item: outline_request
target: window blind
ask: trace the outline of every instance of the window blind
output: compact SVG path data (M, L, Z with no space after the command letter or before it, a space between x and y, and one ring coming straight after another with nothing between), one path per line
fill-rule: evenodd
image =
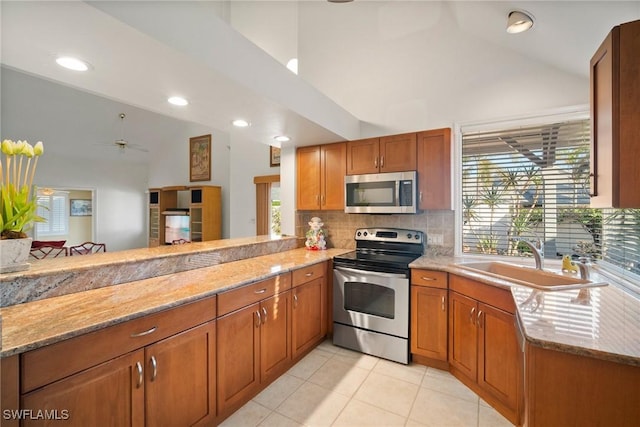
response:
M589 183L590 123L588 118L541 125L477 132L462 132L462 181L463 253L514 256L530 256L530 251L519 239L543 240L545 258L552 259L568 255L573 258L587 256L596 261L608 264L637 283L640 272L640 209L589 209Z
M68 234L68 198L66 194L58 194L54 193L53 195L38 195L37 199L38 207L37 214L42 217L47 221L36 223L36 234L40 237L45 236L64 235Z
M523 239L532 240L539 239L543 241L545 257L556 258L566 254L581 255L593 250L600 240L599 229L590 226L593 214L588 208L589 140L589 123L583 119L543 125L463 134L462 162L463 234L463 252L470 253L493 254L512 256L527 256L531 251L519 241Z

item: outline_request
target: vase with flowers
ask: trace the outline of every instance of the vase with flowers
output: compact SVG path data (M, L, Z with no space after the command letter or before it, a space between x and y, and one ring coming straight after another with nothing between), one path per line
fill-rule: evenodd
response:
M29 265L27 260L32 240L25 232L31 229L35 222L41 222L45 220L37 214L37 194L33 182L38 160L44 151L43 142L38 142L33 146L26 141L19 141L3 140L1 144L0 169L0 273L19 271L27 269Z

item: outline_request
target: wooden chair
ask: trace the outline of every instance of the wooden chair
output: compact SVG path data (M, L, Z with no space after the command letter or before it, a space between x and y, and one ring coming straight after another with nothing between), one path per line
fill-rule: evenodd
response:
M179 245L184 244L191 243L191 242L187 240L180 238L182 239L177 239L172 241L172 245Z
M51 245L41 244L30 249L30 257L40 260L46 258L55 258L59 257L68 256L69 252L67 247L62 247L55 245Z
M102 243L87 242L83 243L84 244L69 247L69 256L78 255L88 255L100 252L106 252L106 244Z

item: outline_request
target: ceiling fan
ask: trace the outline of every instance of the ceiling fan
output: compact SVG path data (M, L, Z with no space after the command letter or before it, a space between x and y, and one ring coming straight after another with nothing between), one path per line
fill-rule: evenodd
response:
M123 113L119 113L119 117L121 120L121 128L122 132L121 134L121 138L117 139L110 143L101 143L98 145L103 145L114 146L122 152L128 149L132 149L144 152L149 152L145 147L141 145L128 142L124 137L124 120L127 114Z

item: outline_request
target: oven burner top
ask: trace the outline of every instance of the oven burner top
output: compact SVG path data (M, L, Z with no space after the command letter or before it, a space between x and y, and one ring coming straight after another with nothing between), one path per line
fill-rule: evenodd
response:
M374 229L358 229L355 234L356 250L345 254L334 257L334 264L346 267L366 269L370 271L391 272L409 269L409 264L421 256L424 250L424 234L420 231L390 228L378 228Z
M374 271L384 271L390 268L397 269L409 269L409 264L421 256L421 254L391 253L376 251L367 251L357 250L334 257L334 262L344 266L349 266L354 268L359 267L367 267Z

